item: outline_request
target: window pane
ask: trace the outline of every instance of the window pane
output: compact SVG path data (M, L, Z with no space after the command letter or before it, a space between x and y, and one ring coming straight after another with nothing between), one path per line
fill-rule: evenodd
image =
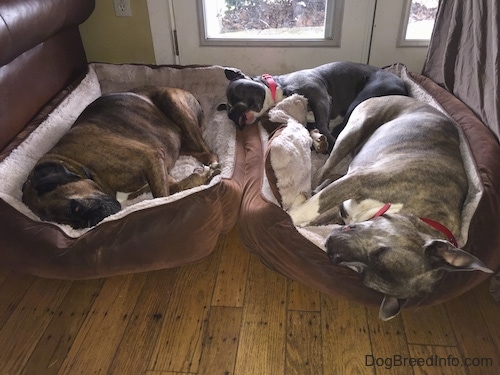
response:
M325 22L327 11L327 0L203 0L204 9L206 38L229 39L261 39L265 40L280 39L325 39L329 31L325 32Z
M430 40L433 28L439 0L412 0L409 15L405 39L408 40Z

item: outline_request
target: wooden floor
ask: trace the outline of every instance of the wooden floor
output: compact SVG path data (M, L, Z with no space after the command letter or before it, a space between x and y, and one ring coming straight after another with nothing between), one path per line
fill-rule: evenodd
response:
M43 375L48 374L117 374L124 375L235 374L239 375L378 374L500 374L500 308L490 300L487 283L444 305L405 313L387 324L378 319L376 310L318 293L266 268L257 257L245 251L238 240L237 229L229 234L220 239L216 251L201 263L167 270L88 281L64 281L50 280L0 271L0 375L15 374ZM466 360L471 366L462 366Z

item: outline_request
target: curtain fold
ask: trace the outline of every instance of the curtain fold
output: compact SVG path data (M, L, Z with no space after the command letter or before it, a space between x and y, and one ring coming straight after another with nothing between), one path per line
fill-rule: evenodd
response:
M498 140L500 139L500 114L499 91L500 87L499 64L499 56L500 20L498 0L441 0L438 9L435 26L423 70L423 74L447 89L472 109L476 114L493 132Z

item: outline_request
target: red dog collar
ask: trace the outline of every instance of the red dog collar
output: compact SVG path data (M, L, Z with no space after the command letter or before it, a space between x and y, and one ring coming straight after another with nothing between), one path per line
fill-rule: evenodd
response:
M381 216L387 212L391 206L391 203L387 203L380 209L374 214L373 218L375 218Z
M458 247L458 244L453 234L447 227L440 223L430 219L424 218L419 218L419 219L433 228L437 230L446 236L449 242L453 244L456 247ZM381 216L387 212L391 206L391 203L387 203L372 217L375 218Z
M458 247L458 244L453 234L447 227L440 223L430 219L424 218L420 218L420 220L424 222L430 226L444 234L451 243L456 247Z
M275 81L271 75L267 74L263 74L262 77L266 82L270 89L272 97L274 102L276 102L276 99L277 85Z

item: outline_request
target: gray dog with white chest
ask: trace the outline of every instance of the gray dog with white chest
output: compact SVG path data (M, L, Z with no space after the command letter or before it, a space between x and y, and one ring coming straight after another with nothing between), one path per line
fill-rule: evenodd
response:
M203 110L196 98L190 93L182 89L154 86L136 88L130 92L106 94L97 99L82 112L72 127L49 152L42 156L29 175L23 187L23 202L43 220L66 224L78 229L94 226L106 217L119 211L121 206L117 199L117 193L127 193L130 198L150 191L154 197L163 197L176 192L207 183L220 171L216 156L205 143L202 136ZM181 154L192 155L204 165L181 181L177 181L168 174Z
M319 181L323 181L318 192L301 205L292 208L289 212L295 224L301 226L333 223L337 224L326 239L326 247L330 260L335 264L349 267L360 274L365 285L385 294L379 314L384 321L397 315L408 299L432 292L447 271L480 271L492 273L479 259L459 248L453 234L461 231L461 212L468 190L468 182L461 154L458 130L446 116L429 105L409 97L395 96L367 99L355 109L345 129L340 135L328 160L319 171ZM335 168L347 157L352 157L347 173L338 179L333 176Z

